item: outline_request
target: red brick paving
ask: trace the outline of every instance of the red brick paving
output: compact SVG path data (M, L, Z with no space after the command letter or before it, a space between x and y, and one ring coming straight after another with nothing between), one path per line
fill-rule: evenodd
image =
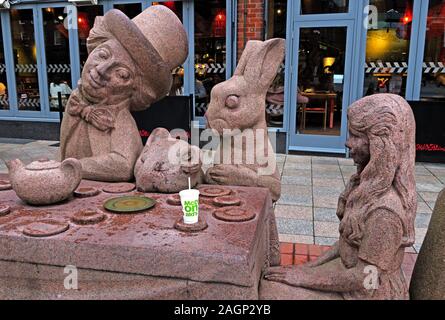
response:
M328 246L321 246L315 245L301 244L281 243L280 248L282 263L283 266L296 265L301 265L314 260L320 256L324 252L331 248ZM418 255L409 250L405 254L404 260L402 265L402 269L406 277L408 284L411 278L416 260Z

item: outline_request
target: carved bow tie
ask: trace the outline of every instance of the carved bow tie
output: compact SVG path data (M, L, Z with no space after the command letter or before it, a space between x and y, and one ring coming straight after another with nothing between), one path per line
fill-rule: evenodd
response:
M107 131L113 129L115 126L115 119L113 115L107 108L101 107L94 107L88 104L82 99L81 95L78 90L77 90L72 93L67 107L67 111L70 115L75 116L81 117L81 118L101 131Z

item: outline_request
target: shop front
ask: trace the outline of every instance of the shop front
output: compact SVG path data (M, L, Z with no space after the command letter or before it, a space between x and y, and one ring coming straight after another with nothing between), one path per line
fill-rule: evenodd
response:
M194 96L195 104L193 111L194 119L204 125L204 116L213 86L231 76L232 72L232 42L234 38L232 34L232 0L195 1L191 0L176 1L115 0L113 1L99 1L96 6L89 1L77 1L75 6L67 1L22 1L18 4L13 4L10 10L0 10L0 38L0 118L0 136L5 136L12 123L48 131L48 126L40 126L39 123L53 123L54 134L46 132L36 133L36 137L54 136L58 128L59 116L58 91L62 93L62 103L65 104L71 92L76 86L88 55L86 41L95 19L113 8L119 9L132 18L151 5L164 5L174 11L183 23L189 37L189 57L185 63L173 72L173 85L169 96ZM26 135L30 134L29 130L24 130Z
M191 0L177 1L116 0L99 2L96 6L85 0L85 5L78 5L74 11L67 1L22 1L8 10L1 10L0 77L0 136L4 135L6 123L41 123L58 125L57 91L63 92L63 104L80 77L83 64L87 58L86 39L96 17L116 7L132 18L150 5L165 5L174 11L184 24L189 37L189 59L174 72L174 81L170 96L194 96L193 118L203 127L205 123L204 115L210 100L210 92L216 84L232 76L235 65L246 42L253 39L263 40L277 37L286 38L286 58L266 96L266 118L271 131L277 132L279 151L315 152L346 154L345 142L347 137L347 108L356 100L375 93L394 93L402 96L411 102L418 118L419 152L426 152L430 149L445 156L445 144L437 140L421 137L428 127L428 137L442 136L442 130L437 121L429 121L429 115L440 113L445 102L445 0ZM434 105L435 111L428 110Z

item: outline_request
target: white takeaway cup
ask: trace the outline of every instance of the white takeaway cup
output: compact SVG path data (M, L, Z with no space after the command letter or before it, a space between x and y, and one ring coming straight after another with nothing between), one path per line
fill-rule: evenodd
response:
M199 190L193 189L182 190L179 194L181 199L184 216L184 224L193 224L198 223L199 205L199 194L200 194Z

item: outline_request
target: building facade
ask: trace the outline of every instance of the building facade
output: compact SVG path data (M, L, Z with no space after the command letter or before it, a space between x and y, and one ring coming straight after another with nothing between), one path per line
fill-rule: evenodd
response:
M0 9L0 136L43 139L56 137L59 124L57 91L63 92L63 104L79 80L83 65L87 57L86 40L95 18L114 8L120 9L130 17L135 16L150 5L165 5L174 11L182 21L189 37L189 56L184 65L174 71L174 82L170 95L194 95L193 118L205 127L205 113L213 86L231 77L247 40L264 40L276 37L286 38L286 58L266 98L266 115L270 130L276 132L279 139L280 151L302 151L344 154L347 131L347 106L366 95L387 92L401 95L410 101L445 103L445 0L194 0L172 1L125 0L99 0L96 6L89 1L78 1L74 8L69 1L22 1L12 3L11 9Z

